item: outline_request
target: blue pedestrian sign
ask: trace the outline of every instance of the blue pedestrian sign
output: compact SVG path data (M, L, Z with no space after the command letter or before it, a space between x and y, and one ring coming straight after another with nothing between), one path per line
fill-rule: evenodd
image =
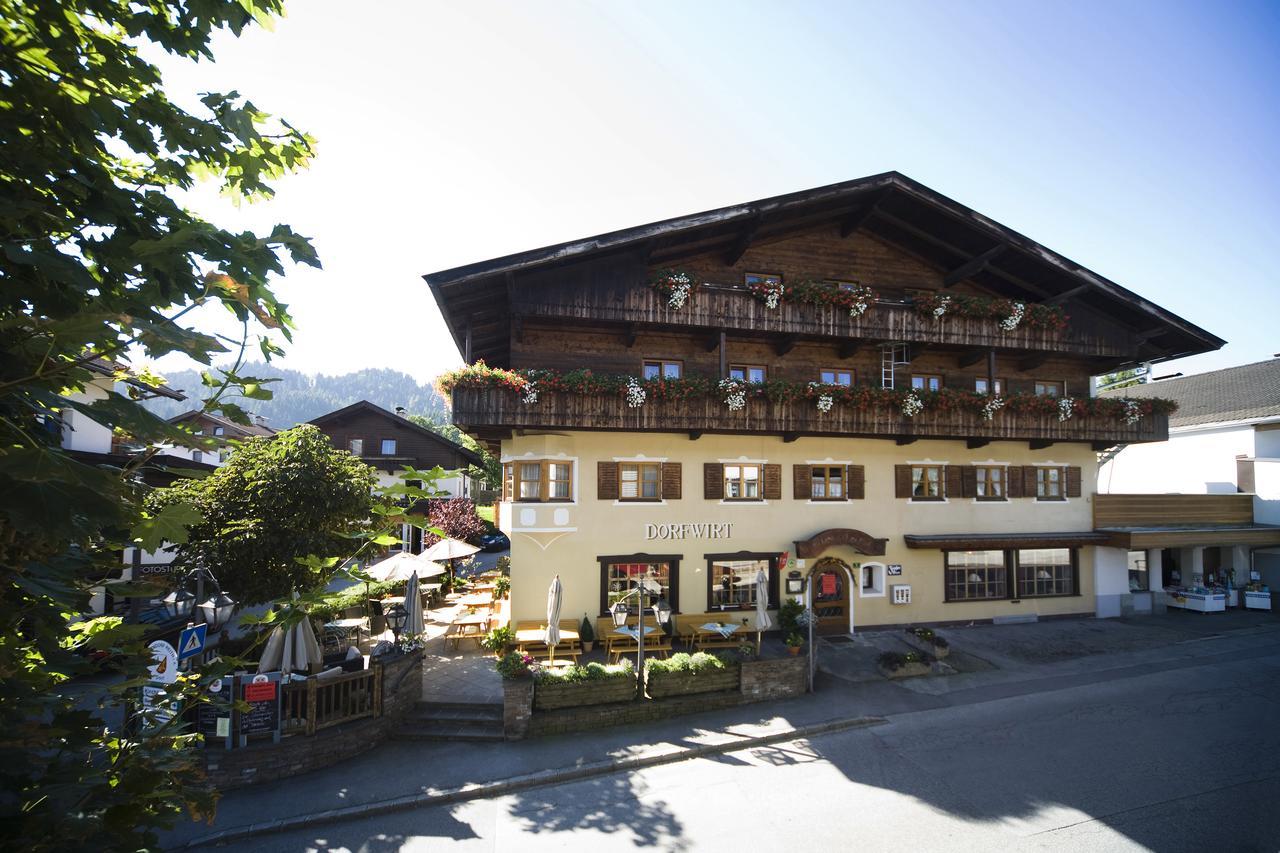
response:
M204 651L207 629L207 624L202 624L185 627L181 633L178 646L178 660L182 661L198 655Z

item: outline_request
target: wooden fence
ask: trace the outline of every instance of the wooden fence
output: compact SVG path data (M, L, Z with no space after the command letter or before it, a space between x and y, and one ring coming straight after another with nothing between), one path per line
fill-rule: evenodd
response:
M376 664L369 669L326 678L310 677L304 682L292 682L285 685L282 698L282 734L310 734L322 729L359 718L382 716L382 666Z

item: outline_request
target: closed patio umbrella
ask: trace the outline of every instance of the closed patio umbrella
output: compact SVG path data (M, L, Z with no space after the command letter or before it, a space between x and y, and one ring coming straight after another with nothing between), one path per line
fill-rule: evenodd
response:
M549 587L547 601L547 624L544 636L544 641L550 649L550 662L554 662L554 650L560 639L559 623L563 594L562 585L558 574L556 575Z
M755 578L756 606L757 651L760 645L762 632L771 627L772 623L767 611L769 605L768 594L768 578L765 570L759 570Z
M405 634L411 637L422 634L424 630L424 620L418 575L414 573L410 577L407 584L404 604L407 614L404 630Z
M323 656L309 619L305 618L286 631L282 626L275 628L269 638L259 663L258 672L262 673L279 670L283 672L302 671L309 671L313 665L323 664Z

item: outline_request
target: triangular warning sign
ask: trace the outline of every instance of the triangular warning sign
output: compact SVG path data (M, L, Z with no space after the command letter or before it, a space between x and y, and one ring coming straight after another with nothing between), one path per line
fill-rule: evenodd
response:
M203 644L198 633L192 632L189 636L180 653L184 656L196 654L201 650Z

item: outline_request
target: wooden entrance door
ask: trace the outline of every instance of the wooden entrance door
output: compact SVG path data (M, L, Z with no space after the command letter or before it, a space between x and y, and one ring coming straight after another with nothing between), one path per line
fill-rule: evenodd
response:
M815 632L821 635L848 634L849 630L850 585L848 571L842 563L833 560L820 562L815 568L811 579L813 608L816 617Z

